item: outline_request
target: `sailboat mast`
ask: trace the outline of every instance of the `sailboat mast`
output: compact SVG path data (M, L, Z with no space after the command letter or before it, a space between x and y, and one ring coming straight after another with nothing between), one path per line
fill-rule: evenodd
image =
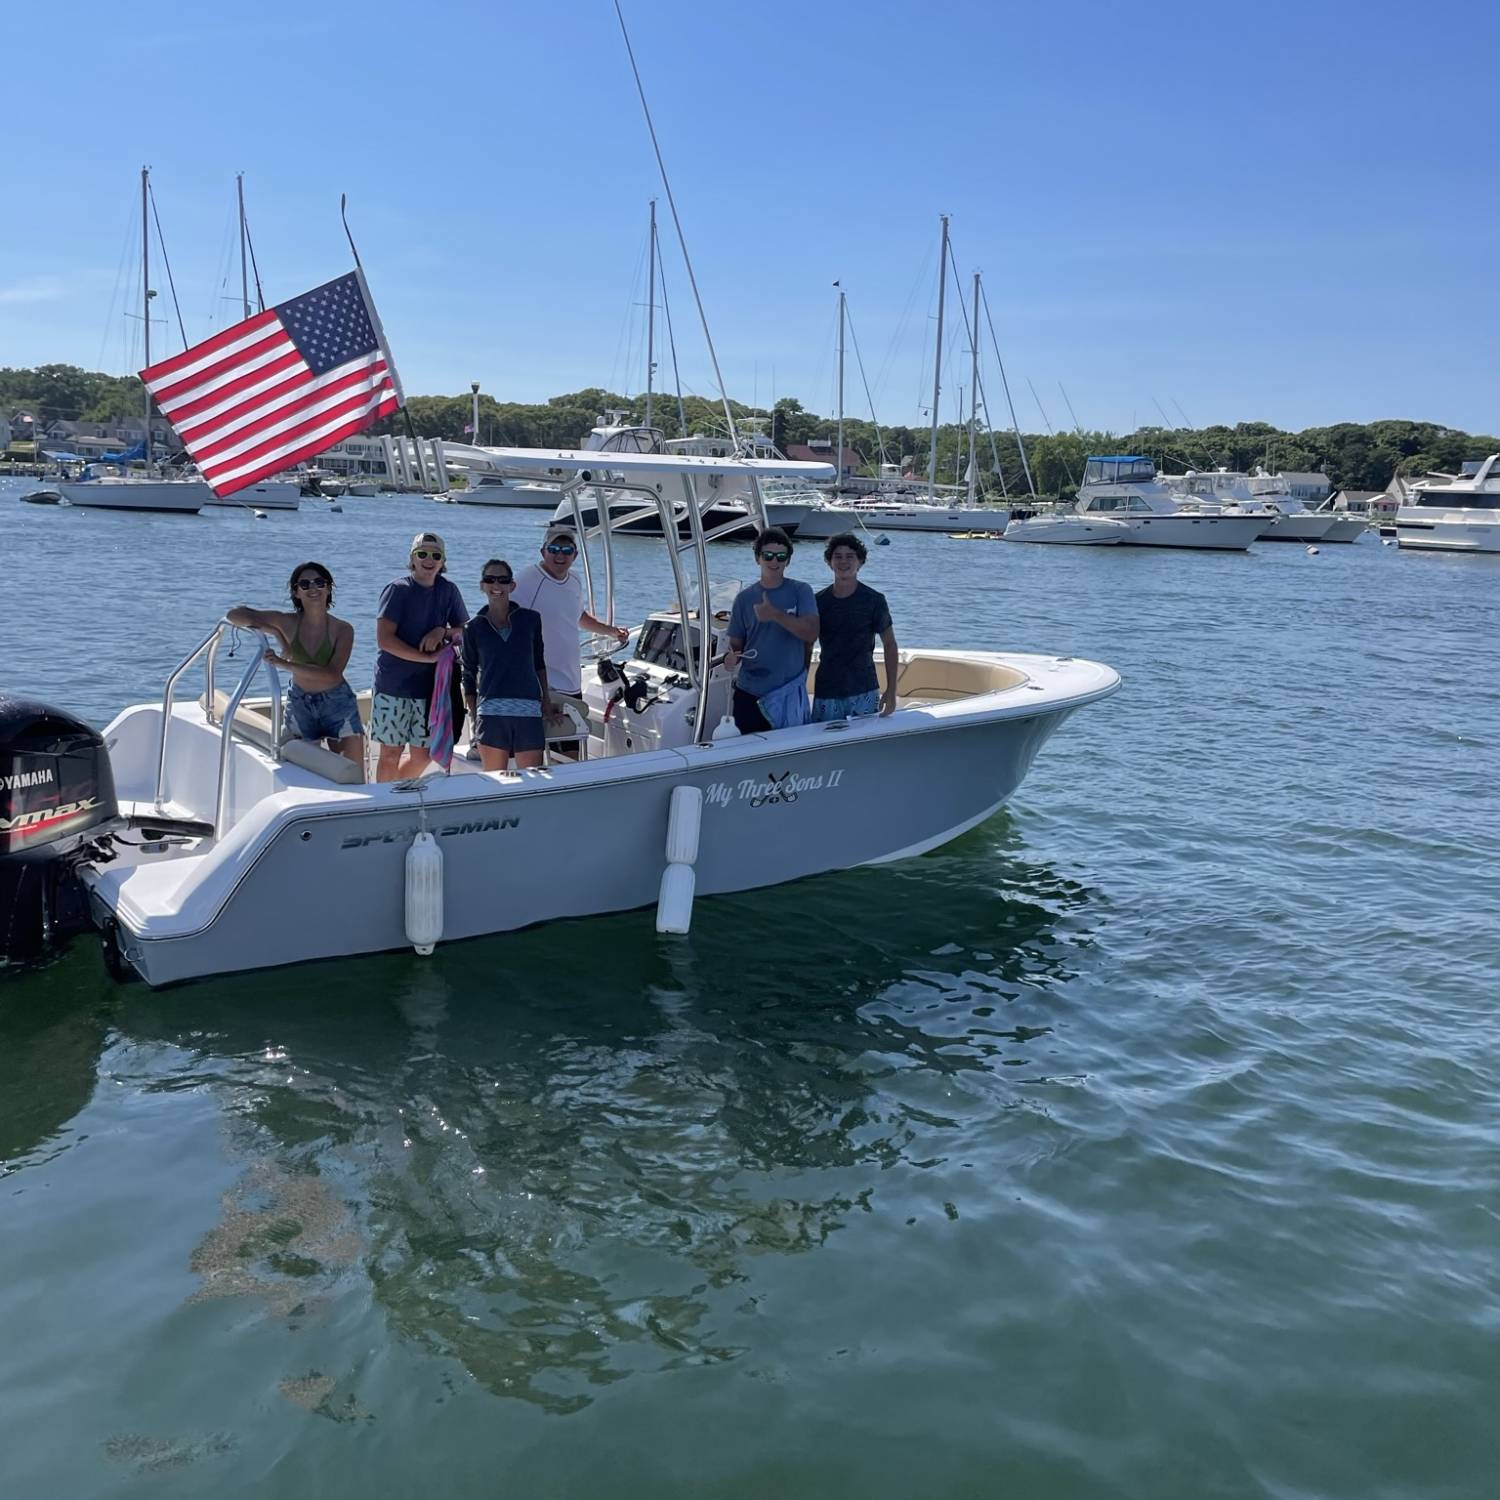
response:
M976 478L976 456L975 439L977 416L978 378L978 321L980 290L980 273L976 271L974 275L973 304L973 315L971 325L971 386L968 443L968 501L971 506L975 501Z
M942 235L940 257L940 272L933 390L928 482L928 500L934 500L937 472L937 449L939 418L939 402L941 386L941 368L946 282L948 263L949 216L941 215Z
M246 227L243 186L243 172L236 175L238 205L242 289L242 315L246 320L251 316L248 295L247 254L246 239Z
M837 447L835 462L836 471L835 490L842 486L844 479L842 464L844 445L844 387L845 365L845 293L840 283L839 290L838 390Z
M149 368L151 362L150 339L150 297L148 198L149 192L149 167L143 166L141 173L142 263L143 341L144 368ZM151 428L152 400L150 391L146 388L144 408L145 440L145 452L148 464L151 456Z
M648 305L647 392L646 397L645 425L649 428L653 426L653 386L655 362L654 357L654 302L656 279L656 251L657 239L656 216L656 199L651 199L650 206Z

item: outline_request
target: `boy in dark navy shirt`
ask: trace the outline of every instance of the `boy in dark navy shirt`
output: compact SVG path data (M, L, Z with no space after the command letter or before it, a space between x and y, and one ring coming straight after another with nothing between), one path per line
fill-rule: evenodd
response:
M887 716L895 710L900 657L885 596L858 581L858 573L868 555L862 540L848 532L830 538L823 554L834 574L834 583L817 594L820 652L815 678L812 716L814 723L876 714ZM883 644L886 687L881 694L873 657L874 640L878 636Z

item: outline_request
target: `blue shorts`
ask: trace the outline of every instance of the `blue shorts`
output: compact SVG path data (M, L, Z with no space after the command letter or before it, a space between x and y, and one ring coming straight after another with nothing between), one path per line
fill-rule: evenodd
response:
M326 739L336 741L365 733L354 692L347 682L319 693L308 693L293 682L288 691L286 703L288 722L295 737L316 743Z
M479 719L478 743L489 748L514 753L543 750L544 745L544 725L540 716L482 714Z
M825 722L856 717L877 715L881 705L881 694L878 688L864 693L843 697L814 697L812 705L812 722Z

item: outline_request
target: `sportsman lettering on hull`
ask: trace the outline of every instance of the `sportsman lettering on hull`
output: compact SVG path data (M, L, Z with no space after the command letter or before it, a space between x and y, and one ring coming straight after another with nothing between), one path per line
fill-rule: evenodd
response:
M438 839L470 834L519 828L520 816L509 816L502 818L478 819L471 821L446 825L435 830ZM366 835L348 835L340 843L340 849L362 848L374 844L409 844L416 829L401 829Z
M813 775L797 775L790 771L780 773L768 772L765 779L746 778L736 783L720 782L706 787L705 798L710 805L726 807L737 801L748 801L753 809L768 805L795 803L801 794L838 788L843 775L843 767Z

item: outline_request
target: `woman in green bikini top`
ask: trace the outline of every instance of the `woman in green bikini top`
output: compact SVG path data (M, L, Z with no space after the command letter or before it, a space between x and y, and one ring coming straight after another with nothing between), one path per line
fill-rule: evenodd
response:
M333 574L319 562L307 562L294 569L289 584L292 612L258 610L239 604L225 616L231 624L272 632L281 640L283 651L266 650L266 659L289 672L293 680L287 694L287 726L293 737L325 743L364 769L364 730L354 692L343 676L354 642L353 626L328 612L333 599Z

